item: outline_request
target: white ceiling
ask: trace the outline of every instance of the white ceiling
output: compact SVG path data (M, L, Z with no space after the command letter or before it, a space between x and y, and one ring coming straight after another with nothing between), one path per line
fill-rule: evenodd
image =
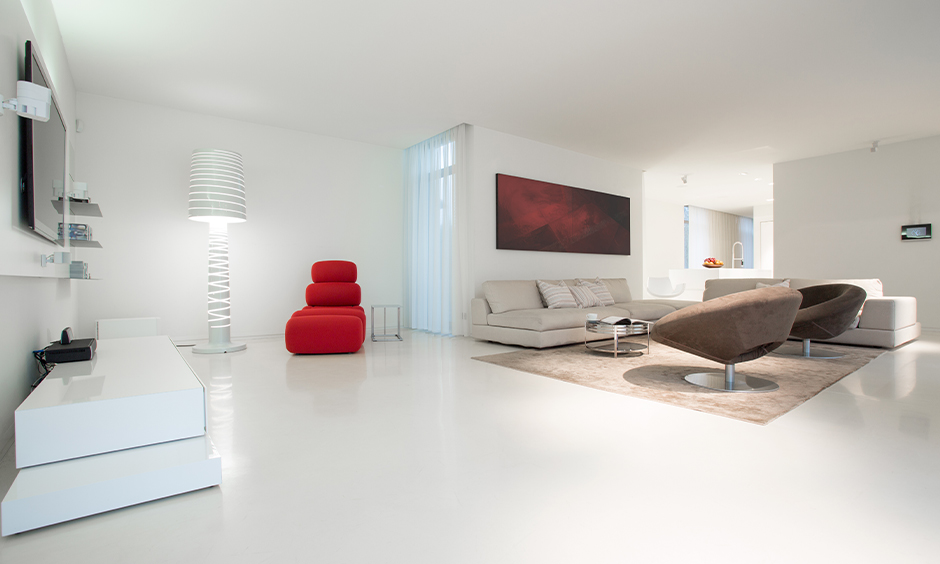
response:
M772 188L759 191L753 177L770 177L773 163L869 146L874 139L883 143L940 134L940 3L936 0L662 0L516 0L430 1L426 0L318 2L282 0L52 0L77 88L83 91L202 113L401 148L465 122L611 160L655 173L647 187L662 199L695 197L670 192L684 173L698 186L743 195L728 206L764 204Z

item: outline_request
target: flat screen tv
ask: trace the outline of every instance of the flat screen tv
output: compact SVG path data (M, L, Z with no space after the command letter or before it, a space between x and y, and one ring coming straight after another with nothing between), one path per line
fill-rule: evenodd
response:
M497 187L497 249L621 255L630 255L630 199L626 197L497 173L496 183Z
M21 137L21 181L22 205L28 227L39 235L54 242L58 239L58 226L62 219L62 214L56 210L53 203L65 192L66 154L66 129L53 91L50 119L46 123L20 117ZM51 84L39 54L28 40L25 45L25 80L50 88Z

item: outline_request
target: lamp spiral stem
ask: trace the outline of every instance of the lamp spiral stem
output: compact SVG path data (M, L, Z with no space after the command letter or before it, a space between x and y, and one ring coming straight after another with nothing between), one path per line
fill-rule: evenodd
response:
M230 327L231 307L230 293L229 246L227 229L224 223L211 223L209 234L208 267L208 320L210 329L217 329Z

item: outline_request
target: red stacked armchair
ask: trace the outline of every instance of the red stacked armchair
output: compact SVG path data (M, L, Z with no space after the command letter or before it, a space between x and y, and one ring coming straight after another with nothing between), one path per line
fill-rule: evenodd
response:
M357 269L356 264L348 261L319 261L312 266L311 273L313 283L306 288L306 307L294 313L286 325L285 338L287 350L295 354L353 353L359 350L364 342L366 327L366 317L361 305L361 289L357 282Z

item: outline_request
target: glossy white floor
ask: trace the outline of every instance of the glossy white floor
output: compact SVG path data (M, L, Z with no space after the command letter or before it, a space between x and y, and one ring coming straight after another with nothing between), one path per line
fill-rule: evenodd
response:
M184 355L210 389L210 433L223 456L223 486L0 539L0 562L10 563L289 562L435 563L674 562L936 562L940 554L940 333L926 334L920 341L885 355L766 427L602 392L470 360L471 356L510 350L495 344L406 332L404 343L369 343L356 355L291 357L280 339L251 340L247 352L216 356ZM14 476L12 448L0 462L0 490L5 492Z

